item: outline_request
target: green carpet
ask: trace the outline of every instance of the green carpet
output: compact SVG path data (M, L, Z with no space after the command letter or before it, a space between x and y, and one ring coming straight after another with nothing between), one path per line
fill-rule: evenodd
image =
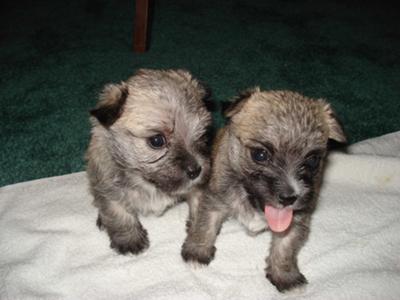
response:
M1 66L0 89L0 148L0 186L17 182L80 171L84 169L83 157L89 136L88 110L96 103L97 94L105 83L126 79L136 68L186 68L212 87L215 101L228 100L240 90L257 85L265 89L292 89L313 97L324 97L332 103L342 121L351 142L400 130L399 105L400 95L400 34L398 13L389 2L368 1L237 0L213 1L163 0L155 1L152 41L150 51L141 55L132 53L132 21L134 13L134 0L72 0L68 1L52 0L5 0L0 3L0 58ZM216 116L217 126L221 125L220 117Z

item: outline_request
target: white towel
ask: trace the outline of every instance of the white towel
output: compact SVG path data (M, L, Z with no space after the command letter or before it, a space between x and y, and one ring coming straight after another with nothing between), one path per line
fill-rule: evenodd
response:
M142 223L148 231L151 245L146 252L138 256L117 254L109 248L109 238L95 226L97 212L91 204L92 199L88 191L86 178L84 172L11 185L0 189L0 299L243 299L400 299L400 132L359 143L350 148L350 154L336 153L330 155L318 206L312 221L310 238L300 252L298 261L300 269L310 282L304 290L281 294L265 279L264 268L271 235L267 232L255 237L247 236L242 227L233 219L225 223L216 243L217 250L215 260L207 267L195 269L184 263L180 256L180 248L185 236L185 220L187 216L187 205L183 204L171 209L162 217L141 217Z

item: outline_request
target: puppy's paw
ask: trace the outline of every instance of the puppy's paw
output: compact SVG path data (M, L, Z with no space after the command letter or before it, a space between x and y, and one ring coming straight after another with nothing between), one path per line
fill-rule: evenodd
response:
M146 250L149 246L149 241L147 236L147 232L144 228L139 234L137 233L127 237L126 234L116 234L111 237L111 242L110 247L114 249L117 253L122 254L126 254L131 253L136 255Z
M207 248L208 247L203 247L185 242L182 247L181 254L182 257L185 262L192 263L196 263L202 265L207 265L213 260L215 253L216 249L214 246Z
M307 281L303 274L296 270L297 271L280 271L274 272L270 269L272 268L267 268L266 271L266 277L280 292L284 292L298 288L307 284Z

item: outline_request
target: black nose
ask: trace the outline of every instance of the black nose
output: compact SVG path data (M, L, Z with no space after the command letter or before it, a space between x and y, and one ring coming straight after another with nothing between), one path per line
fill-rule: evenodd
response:
M293 192L283 192L279 194L279 203L285 206L291 205L292 204L297 200L298 196L298 195Z
M202 168L196 164L197 165L189 165L186 170L186 173L189 179L193 180L198 177L201 172Z

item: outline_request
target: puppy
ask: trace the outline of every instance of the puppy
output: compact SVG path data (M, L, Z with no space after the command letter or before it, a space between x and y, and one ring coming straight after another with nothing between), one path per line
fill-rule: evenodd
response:
M106 230L111 241L111 247L121 254L129 253L138 254L149 246L147 232L140 223L139 214L153 213L159 215L185 197L189 201L191 216L196 206L197 196L201 187L208 180L210 167L208 145L208 130L211 124L211 113L207 110L204 102L208 96L208 92L189 72L182 70L148 70L142 69L124 83L106 85L100 96L100 100L96 108L91 111L92 132L87 154L87 174L89 179L91 192L94 197L94 204L98 209L97 226Z
M279 291L284 291L306 283L306 278L300 273L297 263L297 253L307 238L309 231L311 215L315 207L321 180L323 165L327 152L327 144L330 139L343 143L347 140L329 104L322 100L313 100L291 91L276 91L264 92L257 88L241 94L227 112L228 124L219 132L213 149L211 177L208 186L200 200L198 212L190 228L181 253L184 260L207 265L214 258L216 238L223 223L228 217L235 217L247 230L250 234L256 234L266 229L267 225L272 232L272 241L267 259L266 276Z

